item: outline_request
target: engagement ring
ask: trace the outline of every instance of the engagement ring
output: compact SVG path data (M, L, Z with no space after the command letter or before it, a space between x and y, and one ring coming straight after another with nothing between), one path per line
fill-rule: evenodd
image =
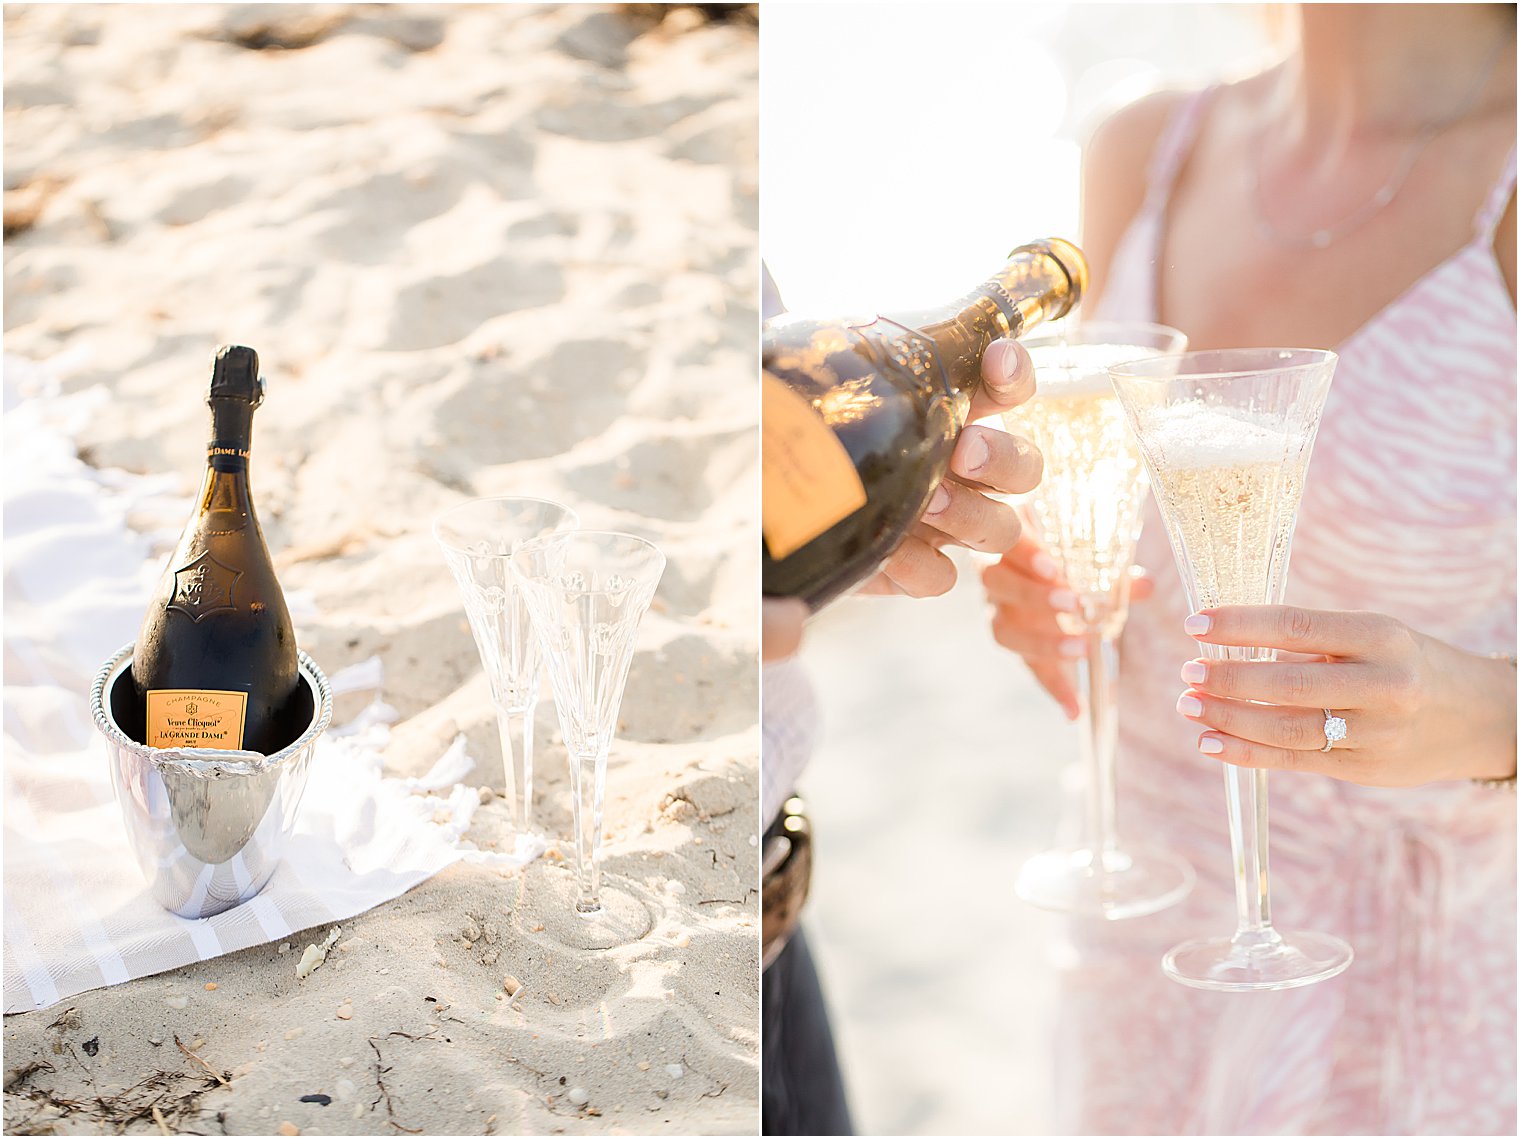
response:
M1320 750L1324 752L1329 752L1335 743L1345 739L1348 733L1348 728L1345 719L1336 716L1328 709L1324 709L1325 720L1323 728L1325 739L1325 745Z

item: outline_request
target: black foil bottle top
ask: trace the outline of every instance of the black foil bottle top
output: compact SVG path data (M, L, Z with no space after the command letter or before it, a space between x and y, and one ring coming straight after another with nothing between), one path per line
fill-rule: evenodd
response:
M213 372L208 399L231 398L241 400L254 409L260 405L264 397L265 385L259 374L259 362L257 354L253 349L239 345L225 345L217 349L213 362Z

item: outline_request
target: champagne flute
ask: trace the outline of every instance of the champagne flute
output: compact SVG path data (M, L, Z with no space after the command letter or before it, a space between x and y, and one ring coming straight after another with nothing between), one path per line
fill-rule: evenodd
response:
M534 717L541 690L542 660L521 595L508 567L513 552L529 539L575 528L579 522L573 511L549 500L521 497L471 499L445 512L434 522L434 533L464 600L467 618L488 679L500 735L508 803L512 814L517 856L528 858L542 849L532 825Z
M631 535L607 531L578 531L552 535L523 544L512 558L512 569L531 613L533 629L544 654L570 764L572 784L575 858L578 888L575 912L588 917L602 916L599 856L608 755L641 621L651 601L667 561L653 544Z
M1108 376L1107 366L1133 359L1172 356L1184 351L1187 337L1173 328L1137 322L1083 322L1023 339L1035 367L1038 389L1033 399L1003 415L1006 428L1035 442L1045 459L1045 472L1039 487L1024 499L1025 512L1077 597L1077 611L1057 615L1065 634L1082 637L1086 651L1077 664L1082 749L1086 778L1083 840L1077 845L1048 850L1024 862L1014 888L1020 898L1041 908L1119 920L1156 912L1186 897L1194 882L1193 869L1179 856L1155 844L1120 842L1116 829L1117 641L1127 616L1130 575L1148 484L1138 448Z
M1278 604L1284 596L1292 537L1312 448L1337 359L1333 352L1301 349L1236 349L1190 353L1171 359L1134 361L1110 367L1110 375L1140 446L1193 611L1220 605ZM1177 981L1198 988L1235 991L1292 988L1325 980L1347 969L1353 957L1349 944L1326 933L1276 931L1270 919L1266 771L1222 764L1236 884L1237 928L1232 937L1196 939L1174 947L1163 957L1163 971ZM1275 650L1204 645L1204 652L1213 659L1271 660Z

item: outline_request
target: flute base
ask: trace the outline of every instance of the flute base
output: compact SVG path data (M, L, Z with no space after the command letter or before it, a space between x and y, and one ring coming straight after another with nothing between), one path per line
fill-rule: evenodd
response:
M1014 886L1018 897L1031 905L1054 911L1119 921L1151 914L1175 905L1189 894L1196 880L1193 870L1185 860L1163 848L1142 844L1105 850L1100 857L1088 848L1059 848L1038 854L1024 863Z
M1327 980L1343 972L1352 962L1354 954L1349 944L1332 935L1306 932L1284 933L1269 930L1224 938L1199 939L1181 943L1166 954L1162 962L1163 973L1174 980L1194 988L1235 992L1295 988Z
M567 868L555 868L536 864L526 877L524 896L535 900L524 909L523 921L526 928L564 946L584 950L612 948L638 941L649 934L654 924L654 914L638 888L631 883L603 874L598 899L601 908L590 913L579 909L579 892L574 874ZM542 930L532 930L537 924Z

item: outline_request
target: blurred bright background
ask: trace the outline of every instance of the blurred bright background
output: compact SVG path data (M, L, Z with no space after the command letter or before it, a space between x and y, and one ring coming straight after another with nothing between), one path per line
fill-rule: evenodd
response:
M803 655L815 681L823 723L820 745L801 787L814 819L818 856L807 924L832 1009L857 1129L864 1134L1049 1133L1052 1119L1054 972L1061 919L1025 906L1011 892L1022 859L1053 843L1065 796L1080 794L1076 733L1017 661L992 643L975 567L962 558L962 581L948 597L927 601L845 599L810 624ZM1255 70L1272 57L1264 8L1232 4L767 4L762 22L762 247L788 307L814 315L908 308L951 299L985 278L1012 246L1036 237L1077 235L1080 142L1106 111L1158 87L1192 87Z

